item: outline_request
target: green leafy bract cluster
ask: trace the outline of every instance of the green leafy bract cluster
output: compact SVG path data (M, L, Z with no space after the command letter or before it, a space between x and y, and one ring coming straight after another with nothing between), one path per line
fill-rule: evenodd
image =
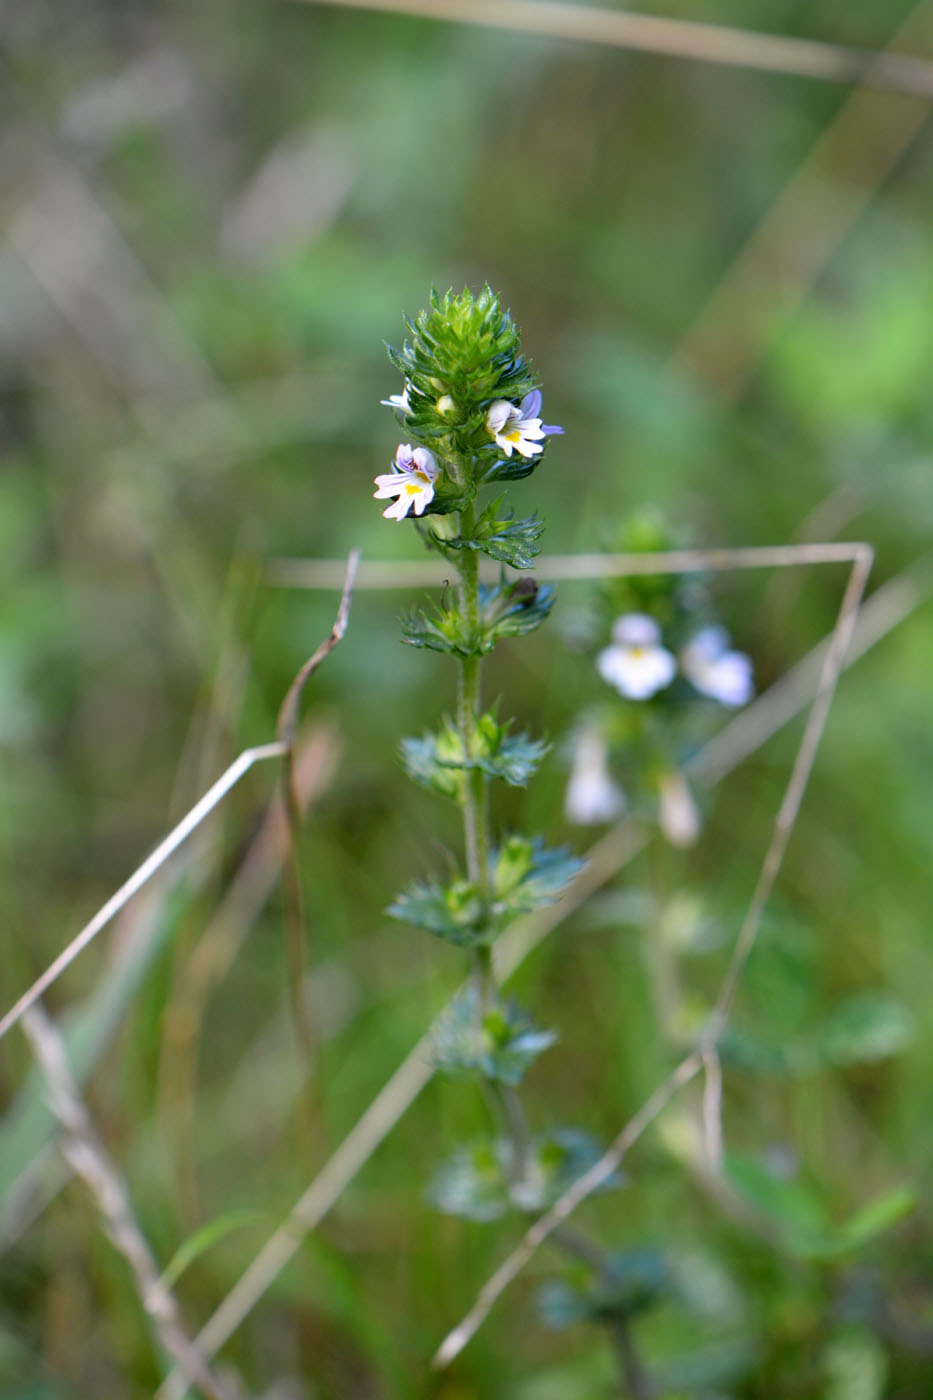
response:
M402 638L411 645L465 658L489 654L500 640L522 636L536 630L548 618L554 602L554 589L526 577L507 582L504 573L496 585L479 585L476 621L466 618L457 600L441 605L430 612L411 612L402 618Z
M483 1007L474 986L468 986L453 1002L441 1018L432 1038L432 1057L438 1068L455 1075L480 1074L486 1079L512 1085L518 1084L539 1055L552 1046L557 1038L555 1031L537 1029L529 1016L517 1005L497 997L491 1005Z
M445 885L428 881L417 882L396 898L388 911L392 916L421 927L458 946L477 947L490 945L506 926L519 915L553 903L582 868L583 863L564 848L546 849L539 840L513 834L489 858L488 893L484 896L476 882L460 877Z
M445 796L457 799L462 794L463 776L468 770L478 769L491 777L500 778L510 786L525 787L550 746L546 742L533 740L527 735L510 736L511 721L500 723L492 712L479 716L473 731L468 752L462 736L452 720L446 720L438 733L402 740L402 758L409 776L422 785Z
M600 1145L588 1134L575 1129L560 1128L536 1138L529 1144L520 1174L515 1169L513 1145L504 1139L480 1139L457 1149L439 1168L432 1183L430 1194L436 1206L444 1213L482 1222L498 1219L512 1209L533 1213L545 1210L564 1194L570 1185L597 1162L603 1153ZM599 1190L610 1189L620 1184L618 1174L607 1177Z
M461 461L482 458L481 475L488 471L498 453L485 425L490 405L498 399L518 401L535 387L534 375L520 352L520 334L511 316L500 308L499 299L487 285L476 297L468 288L460 296L448 290L443 296L432 290L429 307L406 323L410 335L401 348L388 347L389 356L408 383L411 410L404 418L406 429L426 444Z

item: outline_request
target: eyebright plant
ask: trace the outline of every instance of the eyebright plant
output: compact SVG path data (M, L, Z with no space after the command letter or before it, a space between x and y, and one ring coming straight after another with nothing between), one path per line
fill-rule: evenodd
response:
M407 324L408 338L388 355L404 377L403 391L383 400L395 413L404 433L390 470L376 478L376 499L394 501L383 513L388 520L411 527L456 570L457 587L429 611L414 612L402 621L405 642L453 657L459 676L456 712L431 733L402 741L402 761L411 778L461 808L464 836L464 865L451 876L415 883L396 897L388 912L468 951L472 969L467 991L454 1003L435 1041L434 1056L442 1070L483 1084L497 1124L489 1138L465 1144L439 1169L430 1192L440 1210L478 1220L490 1220L510 1209L543 1210L594 1158L595 1145L583 1134L563 1127L532 1135L516 1089L535 1060L556 1039L552 1032L538 1029L525 1011L503 998L493 978L492 951L495 941L516 917L555 901L581 866L565 849L548 849L537 836L497 830L490 818L490 793L495 784L526 786L549 747L547 743L515 730L496 705L484 705L481 686L482 661L502 640L518 638L541 627L551 611L554 592L520 571L532 569L544 526L535 514L515 517L497 486L529 477L543 462L549 439L563 430L541 422L541 392L521 351L518 328L487 286L478 294L432 293L429 307ZM498 577L479 582L481 555L498 564Z

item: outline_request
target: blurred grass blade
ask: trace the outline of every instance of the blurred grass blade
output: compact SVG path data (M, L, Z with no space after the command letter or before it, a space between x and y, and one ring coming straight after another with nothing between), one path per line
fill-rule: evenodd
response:
M159 1284L171 1290L191 1264L216 1243L233 1233L266 1218L263 1212L253 1209L241 1209L226 1213L206 1223L185 1240L162 1271Z

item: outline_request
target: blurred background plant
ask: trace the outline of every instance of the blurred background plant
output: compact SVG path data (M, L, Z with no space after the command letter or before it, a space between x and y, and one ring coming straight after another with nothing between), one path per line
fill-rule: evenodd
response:
M752 659L730 648L729 634L712 613L708 583L698 574L645 574L609 578L569 625L568 640L575 650L595 650L595 672L619 698L589 706L579 715L571 742L572 771L563 803L568 821L582 826L610 822L626 811L656 820L674 846L693 846L701 831L701 814L682 767L714 731L716 710L744 707L754 694ZM641 511L623 522L616 539L607 541L607 552L634 555L667 552L677 547L656 512ZM624 773L624 786L613 776L613 761Z
M931 396L931 149L923 100L459 24L295 5L38 4L0 8L3 242L0 251L0 527L3 531L0 678L5 1008L244 745L267 741L291 675L332 625L334 595L270 587L270 556L417 557L410 532L386 528L369 496L397 445L378 401L399 388L380 345L431 284L502 287L567 436L535 483L551 551L603 548L646 501L696 544L735 545L859 535L877 546L873 588L895 587L901 621L846 674L773 906L723 1048L728 1192L705 1177L688 1095L631 1154L628 1186L590 1202L585 1221L620 1256L606 1287L627 1301L659 1395L926 1398L933 1361L933 1242L922 1187L930 1167L929 891L931 808L929 569ZM403 777L396 746L444 707L428 655L398 645L397 618L421 593L359 592L348 637L315 679L297 772L311 809L302 843L317 1063L314 1163L299 1129L274 825L264 818L274 775L262 768L49 995L90 1109L190 1324L206 1319L459 982L457 959L384 917L385 900L422 851L456 844L456 824ZM616 1364L601 1332L586 1327L606 1298L574 1275L553 1292L554 1256L540 1256L449 1374L429 1377L425 1360L501 1256L502 1234L432 1213L419 1195L434 1162L484 1127L482 1103L433 1081L230 1341L224 1354L256 1394L530 1400L613 1393ZM561 1040L523 1088L535 1122L565 1116L605 1140L655 1086L718 982L800 731L772 737L720 786L693 847L655 840L524 962L513 991ZM163 1373L125 1267L61 1162L27 1046L16 1031L0 1047L5 1116L0 1142L0 1377L10 1397L148 1396ZM716 575L708 596L765 691L832 626L842 570ZM711 1L646 9L854 45L933 53L931 5ZM490 659L490 694L507 690L518 730L568 734L605 683L551 631ZM587 844L560 816L567 773L551 762L531 789L504 794L508 823ZM566 636L594 586L564 584L553 625ZM550 1279L548 1334L528 1325L539 1287ZM592 650L610 646L615 617L653 608L618 600Z

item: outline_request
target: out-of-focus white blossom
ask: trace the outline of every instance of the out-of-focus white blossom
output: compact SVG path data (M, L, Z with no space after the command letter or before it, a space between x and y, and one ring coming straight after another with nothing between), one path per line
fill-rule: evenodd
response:
M608 765L608 748L605 740L599 732L591 728L583 731L577 739L574 752L573 765L565 796L564 811L568 821L581 825L594 825L612 821L622 813L626 805L625 794L612 777Z
M682 650L680 659L683 672L695 689L729 707L738 707L747 703L754 694L752 662L746 654L730 649L730 636L722 626L706 626L696 633Z
M679 770L671 768L662 772L658 780L659 802L659 823L661 830L672 845L682 848L695 844L701 832L702 822L700 811L685 777Z
M599 674L623 696L630 699L647 699L670 684L676 672L676 662L673 654L661 645L661 633L657 622L649 616L638 613L628 613L617 618L612 629L613 644L599 652L596 663Z

